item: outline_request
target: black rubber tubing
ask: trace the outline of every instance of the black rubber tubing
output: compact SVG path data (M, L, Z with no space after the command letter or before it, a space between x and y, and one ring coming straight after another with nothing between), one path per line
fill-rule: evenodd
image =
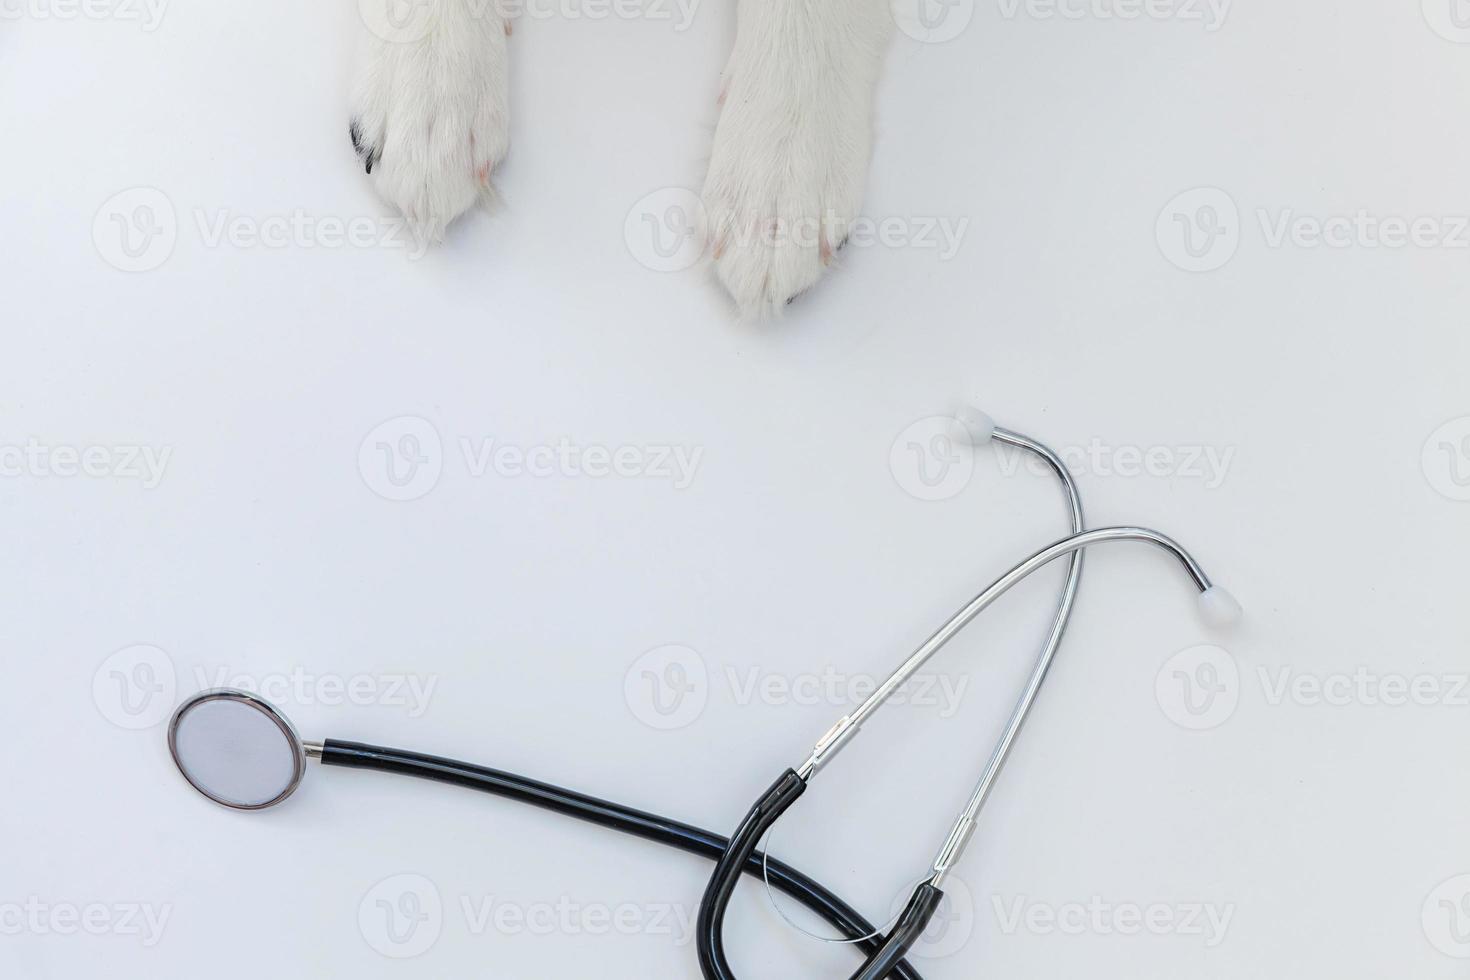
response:
M464 762L361 743L326 740L320 760L325 765L397 773L463 787L522 802L717 861L717 874L730 858L729 840L713 832L517 775ZM857 911L825 887L794 868L773 858L769 862L770 882L839 930L872 960L891 947ZM765 873L765 856L755 849L759 834L745 848L738 870L759 878ZM889 969L904 980L923 980L919 972L902 960ZM793 771L790 775L804 791L805 785ZM701 969L704 955L701 936ZM701 924L706 902L701 905Z
M724 950L723 929L729 902L742 872L748 873L751 859L759 860L755 847L771 827L806 790L806 783L796 771L786 770L756 803L731 838L729 846L717 862L701 903L696 928L696 943L701 972L706 980L738 980ZM905 976L908 967L903 958L927 927L938 907L943 892L926 882L918 888L889 937L862 946L869 958L850 980L883 980L891 975Z
M879 950L870 954L869 959L851 980L881 980L895 973L910 949L921 937L936 913L944 893L930 882L924 882L917 887L904 911Z

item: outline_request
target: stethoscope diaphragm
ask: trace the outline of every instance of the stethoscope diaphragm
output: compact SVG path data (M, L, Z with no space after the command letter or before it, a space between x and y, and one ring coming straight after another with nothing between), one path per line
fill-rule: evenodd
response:
M306 755L304 745L289 721L268 702L244 691L222 689L204 692L189 699L176 710L169 728L168 743L173 760L186 780L203 795L220 805L241 810L259 810L281 803L295 791L304 775Z

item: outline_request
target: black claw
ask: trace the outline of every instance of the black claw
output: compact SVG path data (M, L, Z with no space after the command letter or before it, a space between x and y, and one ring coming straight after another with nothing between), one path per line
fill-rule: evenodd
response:
M354 148L360 159L364 160L366 173L370 175L381 156L381 150L369 144L364 137L359 120L355 118L350 121L349 134Z
M837 247L836 251L841 252L849 243L850 235L841 241Z

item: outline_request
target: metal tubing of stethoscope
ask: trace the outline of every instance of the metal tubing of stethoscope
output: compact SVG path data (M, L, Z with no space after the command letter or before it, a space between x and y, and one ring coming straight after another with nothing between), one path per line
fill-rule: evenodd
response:
M1161 532L1139 527L1111 527L1082 532L1063 539L1039 551L1000 577L939 629L852 714L843 718L821 740L798 772L805 779L810 779L847 744L866 721L917 671L980 613L1020 582L1058 558L1096 544L1120 541L1133 541L1151 544L1172 554L1187 572L1201 593L1207 592L1213 584L1198 563L1183 547Z
M1056 612L1046 640L1027 685L1017 702L1004 732L996 745L969 803L958 818L934 863L932 882L937 888L960 857L973 832L979 810L983 807L1039 692L1067 630L1081 579L1086 550L1078 549L1071 556L1066 580L1059 598ZM1063 460L1047 446L1022 434L996 426L991 433L992 440L1033 455L1052 471L1063 490L1066 499L1072 534L1085 530L1084 509L1078 485Z
M960 858L974 831L978 815L989 796L1049 672L1068 626L1082 576L1085 548L1072 551L1068 572L1051 630L1024 689L965 808L961 813L934 862L932 882L937 888ZM1050 448L1023 435L998 427L992 436L995 440L1030 453L1045 462L1058 478L1068 499L1073 534L1082 533L1086 527L1079 487L1066 465Z
M1056 613L1029 683L1018 700L1003 736L997 743L970 804L959 818L935 862L932 882L935 887L941 885L948 870L959 858L975 826L975 818L1000 770L1044 680L1067 629L1080 582L1085 552L1079 550L1072 553L1066 580L1059 598ZM1086 528L1080 491L1072 474L1060 457L1047 446L1022 434L995 426L990 432L990 439L1033 455L1056 476L1067 502L1071 532L1078 533ZM772 893L771 900L778 913L792 926L801 930L776 904Z

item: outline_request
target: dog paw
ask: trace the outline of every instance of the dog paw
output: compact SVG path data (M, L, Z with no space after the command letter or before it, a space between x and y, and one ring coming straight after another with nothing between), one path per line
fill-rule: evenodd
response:
M365 13L365 52L355 91L349 133L359 158L380 196L399 210L422 241L439 241L450 222L475 206L493 201L492 173L508 149L508 105L507 22L498 14L498 4L468 4L458 0L413 0L408 16L374 18ZM401 0L364 0L359 8L366 13L379 4L396 4Z
M861 208L871 151L873 91L892 24L886 3L869 0L812 0L798 5L787 0L747 0L741 6L741 28L722 89L722 109L703 193L715 272L745 315L772 316L818 282L833 262Z

